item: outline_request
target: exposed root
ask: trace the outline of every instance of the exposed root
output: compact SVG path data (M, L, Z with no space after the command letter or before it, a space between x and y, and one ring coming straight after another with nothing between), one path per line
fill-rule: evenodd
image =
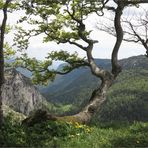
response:
M50 120L51 121L58 121L67 122L71 122L76 123L74 122L82 123L77 117L73 116L64 116L60 117L56 116L53 115L48 113L47 111L41 110L37 110L34 114L28 117L22 121L22 124L28 126L32 126L38 123L39 123Z

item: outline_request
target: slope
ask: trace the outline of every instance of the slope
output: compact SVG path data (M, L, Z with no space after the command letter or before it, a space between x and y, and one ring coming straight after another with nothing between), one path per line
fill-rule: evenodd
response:
M42 94L49 100L53 102L62 103L69 103L80 104L85 100L87 100L90 96L91 93L99 83L99 79L92 75L89 69L85 67L86 68L81 68L77 69L66 75L62 76L57 76L54 82L49 84L49 86L41 90ZM121 60L120 63L125 71L126 68L127 70L133 68L135 69L140 68L148 68L148 61L146 57L144 56L136 56L138 57L133 57L126 59ZM110 67L110 60L104 59L96 59L96 63L107 69L111 68Z
M47 99L48 100L55 103L70 104L68 103L77 104L81 104L85 100L89 98L92 91L96 86L99 81L96 77L91 74L90 69L86 68L88 67L84 67L82 68L76 69L70 73L66 75L62 76L57 75L57 76L54 82L49 84L46 88L42 89L41 92ZM96 62L100 64L101 66L106 68L107 69L109 68L110 64L110 60L106 59L96 59ZM61 66L60 67L61 69ZM85 99L82 99L83 98Z
M148 69L139 69L141 68L138 69L124 70L117 79L116 83L112 86L108 94L106 103L104 103L99 114L98 115L99 120L106 121L118 120L123 121L127 120L130 121L134 120L141 121L148 121Z
M118 77L116 81L109 91L108 96L107 102L102 107L99 118L101 120L116 120L120 119L137 120L148 120L147 113L148 115L148 58L142 55L140 56L131 57L126 59L120 60L120 64L122 65L123 69L122 73ZM78 110L82 106L86 104L90 97L91 93L95 88L99 82L99 80L91 74L90 70L86 68L80 68L64 76L58 76L54 83L49 85L46 89L44 96L49 100L53 102L65 104L73 104L75 107L75 111ZM109 70L110 66L110 60L97 59L96 62L103 67Z

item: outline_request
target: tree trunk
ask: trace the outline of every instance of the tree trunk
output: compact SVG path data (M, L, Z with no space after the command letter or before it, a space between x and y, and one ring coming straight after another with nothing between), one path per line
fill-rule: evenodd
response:
M1 26L1 32L0 36L1 34L0 39L0 125L2 125L3 121L3 117L2 102L2 86L4 82L4 59L3 50L3 46L4 38L2 29L3 29Z
M68 116L55 116L50 114L45 111L38 110L34 115L27 118L22 122L24 125L31 126L37 123L39 123L43 121L50 120L55 121L72 122L77 122L83 124L88 124L92 118L95 113L100 110L100 109L102 105L106 100L106 95L108 90L112 84L113 80L112 78L105 81L102 81L102 83L98 89L94 90L90 99L87 105L78 113L74 115Z
M85 124L89 123L92 118L96 112L97 113L99 111L102 105L106 100L106 98L107 92L112 83L112 80L108 80L103 82L102 83L98 89L94 90L88 104L82 109L82 111L75 115L74 116L78 122Z
M4 44L4 38L6 25L7 17L7 10L8 6L11 1L12 0L6 0L6 1L3 8L3 14L4 16L2 21L2 25L0 27L0 128L3 122L3 115L2 102L2 98L3 100L2 95L2 88L4 81L4 50L3 52Z

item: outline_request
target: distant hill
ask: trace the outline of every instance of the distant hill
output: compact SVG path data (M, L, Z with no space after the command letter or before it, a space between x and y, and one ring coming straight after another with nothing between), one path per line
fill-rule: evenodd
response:
M54 102L63 103L69 103L80 104L85 100L89 99L91 93L94 88L97 87L98 83L100 82L99 79L92 75L89 68L85 67L77 69L66 75L62 76L57 75L57 76L54 82L49 84L50 85L41 90L41 93L49 100ZM137 68L135 69L142 68L148 68L148 59L144 56L137 56L126 59L120 60L120 64L122 65L124 71L132 68ZM106 69L110 69L110 66L111 64L109 59L96 59L96 63L102 67L103 67Z
M97 83L99 83L99 79L92 75L89 68L85 67L81 67L83 68L76 69L74 70L70 73L64 76L58 75L57 76L53 83L51 83L45 88L41 90L41 93L49 100L53 102L62 103L66 104L71 102L75 104L81 104L84 100L89 98L90 94L90 91L96 87ZM107 68L105 69L109 69L110 65L110 60L106 59L96 59L96 62L100 64L101 66ZM62 65L60 65L59 68L60 70ZM80 98L81 97L83 98ZM78 99L80 100L77 100Z
M120 64L122 65L123 69L136 69L134 68L138 69L136 68L144 69L148 69L148 58L147 57L143 55L138 55L140 56L135 56L125 59L120 60Z
M131 121L135 120L144 121L148 121L148 67L145 69L138 67L137 69L135 68L131 69L127 69L122 72L117 79L115 83L110 89L108 93L107 99L106 103L103 104L100 112L98 115L98 119L103 121L120 120L126 120Z
M122 73L118 77L115 83L111 88L108 94L108 98L107 105L105 104L102 108L101 113L99 117L101 120L112 119L116 120L120 118L137 119L148 120L147 113L148 115L148 58L142 55L136 56L125 59L119 61L123 68ZM41 90L44 96L50 101L56 103L68 104L72 104L77 107L77 109L86 104L90 97L92 91L97 87L100 82L99 79L92 75L88 68L84 67L85 68L80 68L75 70L68 74L63 76L57 76L54 82L50 84L47 88ZM111 65L110 60L106 59L96 59L96 63L109 70Z

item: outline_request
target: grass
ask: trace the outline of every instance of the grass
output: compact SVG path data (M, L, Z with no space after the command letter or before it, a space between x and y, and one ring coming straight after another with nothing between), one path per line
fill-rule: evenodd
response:
M82 148L108 148L123 147L130 148L143 147L147 147L148 145L148 138L147 140L148 134L148 123L136 122L135 123L118 128L106 127L94 126L92 132L88 134L83 134L79 136L75 137L68 142L62 142L61 147L66 147L73 148L77 147L77 148L81 147ZM117 126L119 126L118 124Z
M37 124L32 127L25 127L20 124L20 122L13 120L13 115L6 117L6 124L1 128L0 133L0 147L45 147L56 148L54 147L61 148L116 148L120 148L122 147L127 148L148 147L148 123L146 122L121 123L120 122L108 123L99 123L95 125L93 124L88 126L84 125L81 125L77 123L73 123L67 122L68 123L50 121Z

